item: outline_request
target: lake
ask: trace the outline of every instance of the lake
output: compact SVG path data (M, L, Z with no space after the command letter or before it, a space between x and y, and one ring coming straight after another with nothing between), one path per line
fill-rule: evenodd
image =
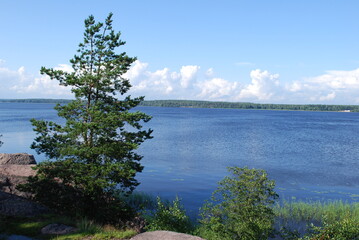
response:
M168 108L152 107L138 107L137 109L154 117L146 126L154 130L154 138L143 143L138 150L144 157L142 163L145 167L144 171L137 176L141 184L137 189L149 193L171 199L178 195L187 209L195 212L211 194L221 179L227 175L226 167L233 166L260 168L267 171L270 178L276 180L276 189L282 199L321 200L335 200L340 199L350 202L359 201L359 113L253 110L221 109ZM53 104L19 103L0 103L0 132L3 136L1 139L4 143L0 151L7 153L26 152L35 155L37 161L45 160L44 156L39 156L29 147L35 136L29 121L32 118L59 121Z

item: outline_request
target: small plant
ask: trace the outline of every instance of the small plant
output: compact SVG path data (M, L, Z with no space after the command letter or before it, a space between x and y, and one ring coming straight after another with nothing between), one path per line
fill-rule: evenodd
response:
M200 223L202 224L197 230L197 234L207 239L227 239L256 240L267 239L273 233L274 215L272 207L278 197L274 190L275 183L271 180L268 180L266 172L262 170L234 167L228 168L232 175L219 182L219 186L212 196L211 201L207 202L201 210L201 216Z
M180 199L177 197L171 204L167 204L161 201L160 197L157 197L157 209L153 216L149 217L149 223L146 228L150 231L161 230L173 231L185 233L190 233L193 228L192 224L183 207L180 202Z
M101 231L101 227L95 224L94 222L95 221L89 220L86 218L82 218L77 224L78 232L89 234L93 234L97 233Z
M139 212L148 210L152 210L156 209L157 203L156 197L152 195L148 194L144 192L135 191L128 195L123 195L119 197L129 206L136 211L140 211Z

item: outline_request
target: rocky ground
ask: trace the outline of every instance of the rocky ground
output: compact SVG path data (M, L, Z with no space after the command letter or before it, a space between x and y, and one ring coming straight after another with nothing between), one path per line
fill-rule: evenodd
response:
M0 156L0 214L7 216L23 216L30 217L45 213L49 211L46 207L28 200L26 197L28 197L28 194L18 191L15 186L26 182L27 177L35 174L35 170L31 169L36 165L36 162L33 155L22 153L10 154L2 153Z
M173 232L169 231L155 231L151 232L147 232L139 234L129 240L204 240L202 238L186 234Z

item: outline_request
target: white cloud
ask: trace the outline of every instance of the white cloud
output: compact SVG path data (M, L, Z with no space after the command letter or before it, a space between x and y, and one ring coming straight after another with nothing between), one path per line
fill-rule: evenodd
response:
M54 70L61 70L65 72L70 73L74 71L71 65L65 64L58 64L58 66L54 67Z
M260 69L256 69L256 70L251 71L250 75L251 79L251 84L248 85L241 90L239 95L237 97L238 100L260 100L258 101L265 100L271 100L274 95L275 95L279 88L279 79L278 81L279 75L277 74L272 74L267 71L261 71Z
M334 92L332 92L330 93L325 96L322 96L318 99L321 101L325 101L332 100L336 97L336 93Z
M351 71L329 71L322 75L297 81L282 83L279 80L279 74L275 74L257 69L250 72L249 76L251 80L249 84L244 84L246 79L238 79L238 81L230 81L220 77L215 76L213 68L200 72L200 66L193 65L181 66L179 71L172 71L167 68L150 72L148 63L136 61L131 69L124 75L131 80L133 87L130 91L131 94L140 95L144 95L148 99L188 99L230 101L244 101L270 103L317 103L340 104L348 104L355 103L359 98L356 96L359 89L359 69Z
M148 63L142 63L138 59L124 76L124 77L129 79L132 85L131 92L142 94L148 92L150 96L169 95L173 90L173 80L181 77L176 73L170 72L168 68L161 69L154 72L147 70L148 67Z
M172 71L168 68L164 68L159 70L153 71L148 70L148 64L137 60L129 70L123 77L130 79L132 86L129 94L141 95L145 95L148 99L177 98L185 97L184 92L191 92L195 82L196 82L197 74L200 68L199 66L193 65L182 66L179 72Z
M257 69L250 72L248 79L238 79L231 81L216 75L213 68L203 70L197 65L185 65L173 70L167 68L151 70L149 64L137 60L123 77L130 79L132 86L128 94L136 96L146 96L146 99L189 99L223 101L242 101L272 103L310 103L333 104L355 104L359 103L358 93L359 89L359 68L351 71L328 71L321 75L290 82L281 82L278 74ZM71 98L70 88L60 86L56 80L51 80L45 75L30 75L23 66L15 70L10 69L5 66L5 61L0 60L0 98ZM71 73L71 66L64 64L60 64L54 68Z
M296 81L288 85L286 89L292 93L291 98L301 100L306 103L314 103L318 102L332 104L352 104L357 103L357 93L359 89L359 69L348 71L328 71L324 74L315 77L307 78L300 82Z
M196 96L202 99L219 100L223 100L224 97L229 98L230 98L235 94L238 89L239 85L237 82L230 82L225 80L221 78L214 78L209 80L200 82L197 85L201 92Z
M0 77L2 88L1 95L5 98L56 98L60 97L67 98L72 96L68 87L60 86L56 80L51 80L48 76L40 75L34 76L26 72L26 68L22 66L18 70L14 71L4 67L0 69ZM71 66L64 64L62 64L54 68L65 71L71 71Z
M319 84L322 88L337 89L344 89L353 88L358 89L359 87L359 68L351 71L328 71L326 74L312 78L308 78L306 81L312 85L316 85L319 86Z
M236 62L235 65L240 66L253 66L256 64L249 62Z
M182 66L181 71L180 69L181 81L180 83L182 87L187 88L190 84L191 81L195 80L197 73L200 68L199 66L191 65L187 66Z

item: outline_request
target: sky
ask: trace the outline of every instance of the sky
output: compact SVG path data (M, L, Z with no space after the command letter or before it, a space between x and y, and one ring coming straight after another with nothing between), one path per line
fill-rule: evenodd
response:
M85 19L92 14L97 21L103 22L108 14L112 11L114 29L121 32L122 40L126 41L126 45L117 50L138 58L124 77L131 79L132 89L127 93L133 96L145 96L147 100L166 99L179 99L242 102L304 104L359 104L359 1L355 0L220 0L172 0L126 0L75 0L52 1L46 0L0 0L0 99L33 98L74 98L69 89L59 86L57 82L39 73L41 66L71 71L70 60L75 54L83 35Z

